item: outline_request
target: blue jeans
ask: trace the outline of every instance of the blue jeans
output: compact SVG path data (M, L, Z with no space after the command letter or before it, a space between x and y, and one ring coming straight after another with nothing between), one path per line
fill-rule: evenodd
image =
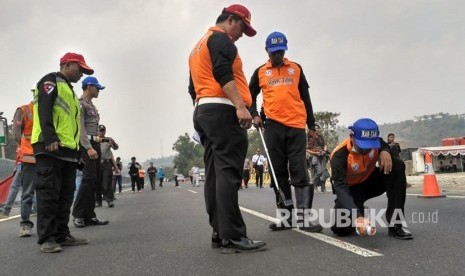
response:
M8 214L9 214L13 206L20 188L22 180L22 164L18 164L16 173L15 174L12 184L11 184L7 200L3 208L3 211Z
M76 170L75 188L74 197L75 200L76 198L76 197L82 182L83 174L81 170Z
M22 168L22 180L21 182L22 186L21 207L21 220L20 224L29 224L32 228L33 224L30 220L30 216L32 211L33 202L35 191L35 186L33 180L35 169L35 164L23 163Z

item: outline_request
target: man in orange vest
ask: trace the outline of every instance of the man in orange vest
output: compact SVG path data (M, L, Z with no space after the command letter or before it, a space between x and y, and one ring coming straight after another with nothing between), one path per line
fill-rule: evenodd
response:
M404 226L404 208L406 196L406 185L405 164L398 158L391 158L389 145L379 137L379 127L373 120L366 118L358 119L350 128L352 132L349 137L338 145L332 152L330 161L332 173L333 190L336 197L335 203L336 215L335 224L330 228L334 233L342 236L352 234L355 228L360 235L367 235L366 229L374 226L373 221L369 221L365 216L364 202L370 199L386 193L388 203L386 213L386 219L389 224L389 235L402 240L414 239L412 235ZM341 219L343 210L348 210L355 215L345 219ZM348 223L350 225L342 225Z
M269 58L267 62L257 68L251 78L249 87L252 99L251 112L256 128L265 128L264 136L269 152L268 158L273 165L274 172L277 179L272 179L271 187L275 187L276 201L279 209L287 209L289 215L295 212L307 212L311 210L312 206L314 191L309 182L306 164L306 125L312 132L315 127L315 120L309 92L309 85L301 66L285 57L285 53L288 49L286 36L280 32L273 32L266 38L265 49ZM309 232L321 232L322 228L319 224L315 224L298 219L299 229ZM263 110L266 118L264 123L258 112L257 107L257 96L261 91L263 96ZM273 223L268 227L273 231L291 229L290 223ZM282 201L292 201L291 184L294 188L296 201L295 205L280 206ZM282 200L273 182L277 181L279 187L286 198ZM289 217L287 222L291 222L293 218Z
M251 14L245 6L235 4L223 9L214 26L209 29L202 37L192 50L189 59L190 78L189 83L189 92L196 106L194 113L194 128L198 132L201 142L205 149L205 201L210 224L213 229L212 240L212 247L217 248L222 247L221 253L251 252L263 250L266 243L249 240L245 226L238 204L238 190L242 181L241 176L242 166L246 156L247 146L247 129L251 126L252 118L248 110L251 104L250 94L242 68L242 61L234 43L245 34L252 37L257 33L251 26Z
M15 113L13 121L13 136L18 145L19 149L18 154L19 160L22 164L21 181L22 190L21 203L20 237L27 237L31 236L31 230L34 225L30 220L30 216L32 211L32 206L35 190L33 181L35 161L33 149L31 143L31 138L33 122L33 103L32 103L18 107Z

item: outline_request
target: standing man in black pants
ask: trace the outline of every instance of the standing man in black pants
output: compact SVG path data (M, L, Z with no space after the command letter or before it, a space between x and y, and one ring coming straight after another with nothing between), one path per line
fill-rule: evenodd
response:
M150 162L150 165L148 169L147 170L151 187L151 190L155 190L156 188L156 180L157 168L153 166L153 162Z
M103 195L103 200L107 201L108 207L114 207L114 191L112 186L113 168L117 166L113 156L112 149L117 150L119 147L112 137L106 137L106 127L103 125L99 125L99 133L101 152L101 162L99 176L99 182L102 187Z
M74 203L73 212L73 222L76 227L80 228L92 225L107 225L109 221L97 219L95 213L96 201L95 194L97 189L100 184L98 181L98 176L100 169L100 139L98 136L99 114L96 107L92 103L92 98L98 98L99 92L105 88L98 81L95 77L87 77L82 82L83 95L80 99L81 109L81 133L80 137L81 151L81 157L86 166L82 169L83 176L82 181Z
M80 245L87 244L90 240L76 238L71 235L68 226L70 210L72 204L75 187L76 170L78 161L79 141L81 128L79 120L81 116L79 102L71 84L77 82L84 73L89 75L95 72L86 63L82 55L74 53L66 53L60 60L60 72L47 74L37 83L37 87L34 92L33 121L33 127L31 141L36 160L34 180L37 197L37 233L41 251L47 253L62 252L62 246Z
M141 167L141 165L137 162L136 161L136 157L132 157L131 159L131 163L128 164L129 169L129 173L131 180L131 184L132 192L135 193L135 188L137 184L137 186L138 192L141 189L139 179L139 170Z
M262 188L263 188L263 182L264 164L266 160L266 159L261 153L260 149L258 149L257 148L256 153L252 158L253 167L255 168L256 180L256 186Z
M205 149L204 157L205 165L205 201L210 224L213 229L212 240L212 247L222 247L222 253L250 252L263 250L266 243L249 240L243 219L238 204L238 192L242 179L241 174L248 144L247 135L247 129L251 126L252 118L248 110L252 100L242 68L242 63L234 42L238 40L244 33L248 36L254 36L257 32L250 26L251 14L243 5L231 5L223 10L216 22L216 26L211 27L195 46L190 55L189 60L190 75L189 84L189 91L196 107L194 113L194 128L199 134L201 142Z
M277 179L272 179L272 185L276 180L288 200L292 200L291 184L295 187L296 208L303 212L312 208L314 190L309 184L306 162L306 126L312 131L315 127L315 120L309 93L309 86L301 66L284 57L287 46L287 38L283 33L273 32L267 37L265 50L269 58L268 62L256 69L251 79L249 88L252 96L251 112L254 119L254 125L258 128L265 128L264 136L268 149L269 158L273 165L274 171ZM263 109L266 116L265 125L259 115L257 109L256 99L261 90L263 95ZM321 232L322 226L309 223L298 228L310 232ZM272 231L290 229L286 223L274 224L269 225ZM287 210L292 212L292 206Z

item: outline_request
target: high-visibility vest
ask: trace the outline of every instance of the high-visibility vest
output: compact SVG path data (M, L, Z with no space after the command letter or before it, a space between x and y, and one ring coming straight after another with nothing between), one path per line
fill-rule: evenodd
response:
M80 106L79 101L72 89L64 79L56 75L56 82L58 95L54 102L52 114L55 131L60 141L60 146L74 150L79 150L80 130ZM33 128L31 142L33 144L44 141L40 124L40 119L38 115L38 104L37 102L39 90L37 88L34 92L34 115Z
M139 169L139 178L144 178L145 176L145 170L141 169Z
M22 110L22 130L20 144L20 161L26 163L35 163L34 152L31 143L31 138L33 126L33 104L32 102L27 105L24 105L18 108Z

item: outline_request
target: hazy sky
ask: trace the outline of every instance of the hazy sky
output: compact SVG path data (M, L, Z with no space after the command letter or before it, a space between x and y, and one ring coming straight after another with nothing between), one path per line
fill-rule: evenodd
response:
M10 121L16 107L29 101L32 97L28 89L46 73L59 70L59 59L67 51L82 53L88 63L95 71L95 75L106 88L94 102L100 112L101 122L107 126L107 134L120 143L120 149L114 153L126 159L136 155L139 160L173 154L171 148L178 136L186 132L192 133L192 104L187 92L188 78L188 55L194 44L214 23L222 8L234 3L214 0L161 0L157 1L131 0L30 1L16 0L0 0L0 108ZM315 111L340 112L340 124L349 125L359 117L371 117L379 123L389 123L410 119L414 116L439 112L464 113L465 61L465 1L394 0L388 1L317 0L311 1L244 0L238 3L246 5L252 13L252 24L258 33L253 39L245 36L236 43L243 61L248 80L255 68L267 61L264 47L266 36L273 31L281 31L287 35L289 49L286 56L302 65L311 87L310 93ZM82 93L80 81L74 88L79 97Z

